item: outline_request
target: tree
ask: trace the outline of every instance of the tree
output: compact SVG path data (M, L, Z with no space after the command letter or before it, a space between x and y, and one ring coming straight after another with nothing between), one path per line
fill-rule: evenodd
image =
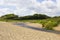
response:
M3 16L0 18L7 19L18 19L18 16L14 14L7 14Z
M32 20L39 19L44 19L51 18L49 16L42 14L36 14L32 15L20 17L21 20L25 20L28 19L26 20L34 19Z
M49 16L42 14L35 14L33 15L35 19L44 19L49 18Z

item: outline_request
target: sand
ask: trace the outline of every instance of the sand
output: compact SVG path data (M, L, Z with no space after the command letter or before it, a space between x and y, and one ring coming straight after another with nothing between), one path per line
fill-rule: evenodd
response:
M60 24L56 27L54 27L55 30L60 31Z
M23 27L11 24L11 23L4 22L0 22L0 40L60 40L60 35L53 33L41 31L36 30Z

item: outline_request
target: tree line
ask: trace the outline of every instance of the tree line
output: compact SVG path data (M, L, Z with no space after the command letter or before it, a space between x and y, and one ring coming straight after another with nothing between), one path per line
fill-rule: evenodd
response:
M12 14L7 14L0 17L2 19L6 19L10 20L8 19L13 20L32 20L43 19L52 18L44 14L37 14L31 15L20 17L18 15Z

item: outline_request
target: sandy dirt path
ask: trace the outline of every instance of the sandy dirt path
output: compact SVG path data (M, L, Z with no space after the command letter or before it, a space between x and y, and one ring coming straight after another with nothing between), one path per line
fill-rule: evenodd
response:
M60 36L57 34L48 32L40 31L36 30L23 27L15 25L10 24L12 23L0 22L0 40L60 40Z
M53 29L60 31L60 23L58 26Z

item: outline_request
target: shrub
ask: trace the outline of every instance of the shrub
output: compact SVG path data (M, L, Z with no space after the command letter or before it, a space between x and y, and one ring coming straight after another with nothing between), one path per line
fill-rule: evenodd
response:
M55 21L48 21L48 22L44 24L44 28L48 30L53 30L53 27L57 26L59 24Z

